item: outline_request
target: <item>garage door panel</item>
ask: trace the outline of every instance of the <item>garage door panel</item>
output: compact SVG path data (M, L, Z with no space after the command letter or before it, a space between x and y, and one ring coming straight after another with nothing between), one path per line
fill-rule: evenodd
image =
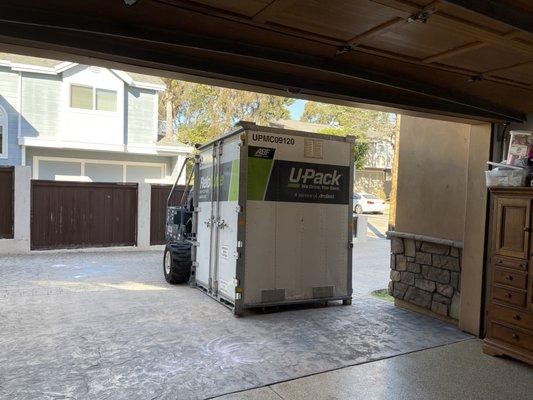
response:
M136 245L137 211L137 184L129 184L65 182L33 180L32 185L31 234L31 249L40 249L71 248L130 245Z

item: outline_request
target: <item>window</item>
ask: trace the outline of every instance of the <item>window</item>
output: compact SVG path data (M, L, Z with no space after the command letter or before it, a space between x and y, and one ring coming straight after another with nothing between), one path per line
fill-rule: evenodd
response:
M7 115L1 106L0 109L0 158L7 158L7 141L8 137L7 122Z
M75 108L86 109L90 110L93 109L93 91L92 87L81 86L75 85L71 85L71 107Z
M112 90L101 89L88 86L76 85L70 85L70 107L74 108L90 110L108 111L113 112L117 110L117 92Z
M96 89L96 110L107 111L116 111L116 97L117 95L115 91L102 89Z

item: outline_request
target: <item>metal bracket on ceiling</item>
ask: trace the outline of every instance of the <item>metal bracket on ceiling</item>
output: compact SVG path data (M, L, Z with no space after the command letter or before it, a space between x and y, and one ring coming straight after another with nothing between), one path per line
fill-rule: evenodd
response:
M285 90L288 94L293 95L298 95L302 93L302 89L300 88L295 88L287 87Z
M469 77L468 82L472 83L482 81L484 78L482 74L477 74L479 75L474 75Z
M429 10L422 10L421 12L414 14L406 19L407 23L411 23L415 22L420 23L427 23L428 20L430 16L433 12Z
M349 52L355 49L354 48L352 45L344 45L340 47L339 47L335 55L336 57Z
M427 23L428 20L430 16L438 11L439 4L440 2L439 0L435 0L430 3L419 11L419 12L414 14L407 18L406 22L409 23L415 22L420 23Z
M129 7L132 6L140 0L124 0L125 5Z

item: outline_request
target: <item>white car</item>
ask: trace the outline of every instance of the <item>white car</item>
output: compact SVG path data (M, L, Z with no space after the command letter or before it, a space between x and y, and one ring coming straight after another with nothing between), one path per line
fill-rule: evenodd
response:
M377 213L382 214L385 209L385 203L386 202L371 194L365 193L354 193L353 198L353 202L354 212L358 214L367 213Z

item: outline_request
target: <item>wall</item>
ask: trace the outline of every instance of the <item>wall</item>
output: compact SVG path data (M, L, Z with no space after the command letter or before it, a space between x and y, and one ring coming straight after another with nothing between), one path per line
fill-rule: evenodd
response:
M395 231L406 232L458 241L463 241L466 189L466 166L468 150L469 125L406 116L402 116L400 128L401 144L399 150Z
M482 124L471 127L469 143L469 150L467 168L467 191L462 262L461 283L461 291L462 295L459 325L461 329L475 334L479 332L480 313L483 300L481 294L483 283L483 277L486 216L487 192L485 185L485 176L484 172L487 168L486 162L489 158L491 128L490 124Z
M128 87L127 92L127 137L128 144L143 144L152 143L157 140L157 129L158 97L157 92L152 90Z
M0 105L6 112L8 119L8 146L8 158L0 158L0 165L16 165L20 164L21 156L20 148L18 145L18 132L19 88L19 74L11 71L6 68L0 67Z
M21 130L21 136L35 137L56 138L59 130L59 115L61 100L61 76L29 73L22 73L22 107Z
M415 237L406 237L392 236L391 241L391 267L389 292L394 298L397 305L407 305L414 306L426 312L430 311L441 318L455 322L459 319L461 299L460 283L461 277L461 250L450 243L436 243L419 240Z
M406 116L402 116L398 154L397 197L395 225L395 232L391 232L391 281L390 290L399 305L418 308L441 317L456 320L462 329L476 335L480 333L479 327L482 298L487 194L484 175L489 154L491 131L491 124L468 125Z
M124 81L108 69L96 67L89 67L81 65L68 70L63 73L63 82L61 86L61 107L61 121L60 138L65 140L105 144L124 144ZM117 108L115 112L109 111L87 110L70 108L70 84L77 84L117 91Z

